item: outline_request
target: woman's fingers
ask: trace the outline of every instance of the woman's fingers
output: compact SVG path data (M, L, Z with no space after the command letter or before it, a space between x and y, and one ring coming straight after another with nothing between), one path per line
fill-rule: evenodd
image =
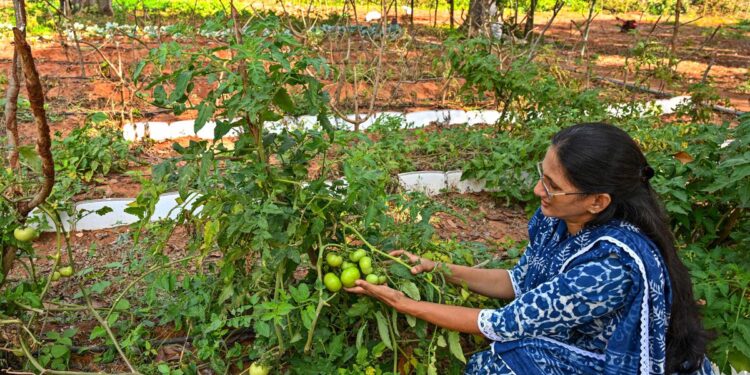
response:
M421 264L421 263L411 268L411 273L415 275L420 273L423 272L428 271L424 264Z
M399 256L404 255L408 258L410 263L415 263L421 258L411 253L404 250L396 250L391 252L388 254L395 257Z
M348 288L344 288L344 290L350 293L359 294L368 294L366 290L363 288L359 286L354 286L356 287Z

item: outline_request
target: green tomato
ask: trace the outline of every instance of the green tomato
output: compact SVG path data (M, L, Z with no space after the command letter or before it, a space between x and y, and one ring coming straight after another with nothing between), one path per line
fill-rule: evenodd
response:
M365 256L360 259L359 260L359 265L361 269L370 268L371 270L372 266L372 260L369 256Z
M61 275L58 271L54 271L51 277L52 282L53 281L56 281L60 279Z
M343 257L340 256L334 253L328 253L326 257L326 261L329 266L335 268L341 266L343 262Z
M361 270L362 274L367 275L369 275L373 273L374 271L372 267L368 267L366 268L361 268Z
M354 267L356 267L356 265L347 261L344 261L342 264L341 268L345 270L346 269Z
M69 277L73 275L73 268L70 266L64 266L66 267L61 267L59 270L60 275L64 277Z
M342 287L342 285L341 281L337 275L329 272L325 275L323 280L326 287L329 291L334 292L334 293L339 291Z
M363 249L357 249L357 250L352 253L351 253L349 257L351 261L356 263L357 262L362 258L366 256L366 251Z
M381 284L386 284L387 280L387 277L384 275L382 275L378 277L378 284L383 285Z
M374 274L370 274L366 276L366 281L371 284L377 285L379 280L379 279L378 275Z
M342 283L344 287L350 288L355 286L355 281L361 277L359 270L355 267L351 267L343 270L340 278Z
M14 230L14 235L15 239L21 242L27 242L32 240L37 237L37 233L35 229L31 227L19 227Z
M268 375L270 370L270 368L257 363L258 362L253 362L250 367L249 370L249 375Z

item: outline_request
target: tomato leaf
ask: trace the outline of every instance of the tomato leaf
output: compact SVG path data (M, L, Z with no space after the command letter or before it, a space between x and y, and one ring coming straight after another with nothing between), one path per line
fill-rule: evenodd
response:
M460 338L458 332L454 331L448 331L448 343L450 352L454 355L454 357L461 361L462 363L466 363L466 361L459 339Z
M390 332L389 332L387 319L383 316L382 312L378 311L375 315L377 321L379 334L384 345L393 351L393 347L390 336Z
M362 347L364 337L364 333L366 329L367 325L367 324L366 320L359 329L357 333L356 342L356 347L359 351Z
M51 354L53 358L60 358L64 356L69 353L69 348L63 345L54 345L50 347L50 354Z
M407 281L401 285L401 291L403 292L409 297L417 301L420 301L420 293L418 288L415 283L411 282L412 281Z

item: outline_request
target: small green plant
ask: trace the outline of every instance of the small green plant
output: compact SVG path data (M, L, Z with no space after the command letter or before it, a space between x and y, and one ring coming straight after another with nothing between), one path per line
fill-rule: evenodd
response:
M708 82L702 82L691 85L688 89L690 100L686 103L679 106L678 107L675 112L679 115L688 115L693 121L700 122L706 122L710 120L713 114L713 106L720 100L720 96L716 88Z
M122 138L121 132L105 124L108 119L104 113L97 113L89 117L84 126L73 130L67 137L59 140L60 134L56 134L58 138L53 143L53 154L57 173L63 176L67 175L73 178L79 178L88 183L94 176L105 176L111 172L122 172L127 168L129 160L129 143Z
M71 354L70 348L73 344L72 339L77 332L77 328L70 328L60 333L53 331L49 331L45 334L50 341L51 342L40 349L39 362L41 365L54 370L64 370L68 369L68 365L70 360Z

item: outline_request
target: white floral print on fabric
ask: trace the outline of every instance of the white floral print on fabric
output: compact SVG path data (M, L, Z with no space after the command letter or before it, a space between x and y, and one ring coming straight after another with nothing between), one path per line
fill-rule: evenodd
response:
M573 268L536 288L520 295L505 307L495 310L486 309L481 311L478 321L478 325L482 333L488 338L495 341L510 340L528 337L546 336L559 337L567 340L574 328L602 317L620 308L625 301L625 297L632 286L631 272L627 272L618 258L610 257L601 262L586 264Z

